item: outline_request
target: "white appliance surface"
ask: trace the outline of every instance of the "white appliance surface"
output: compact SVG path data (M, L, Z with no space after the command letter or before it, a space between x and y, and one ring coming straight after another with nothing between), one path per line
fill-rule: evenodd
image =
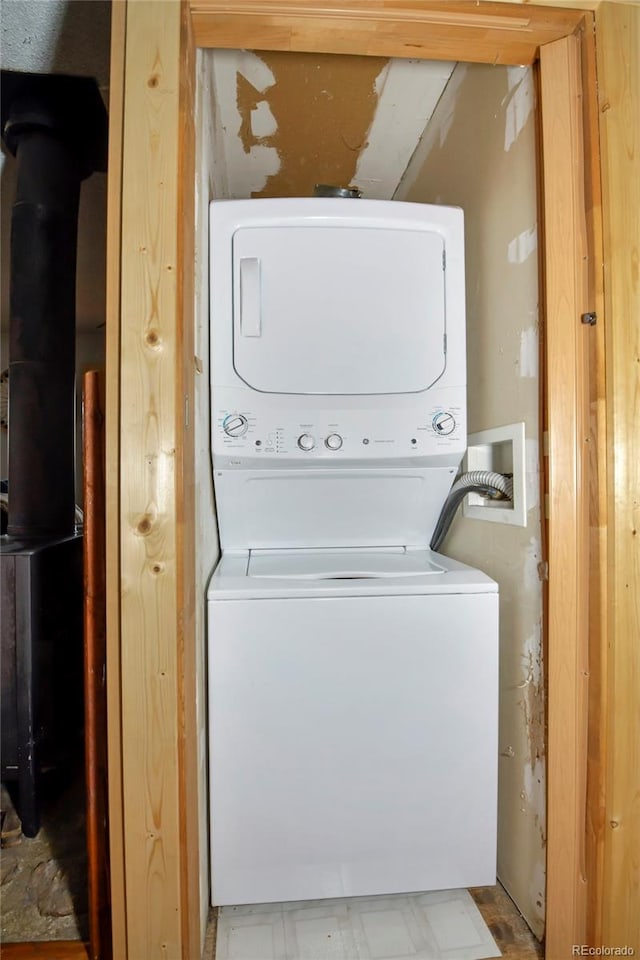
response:
M320 228L312 221L289 226L240 227L233 236L234 308L233 360L236 373L249 386L262 392L304 394L348 394L405 393L425 390L442 375L445 365L445 335L443 239L438 233L422 229L376 229L366 226L327 224ZM396 362L388 364L389 350L394 350Z
M497 593L498 585L483 573L459 562L428 550L397 546L374 549L350 548L319 550L255 550L224 553L210 581L208 592L208 601L297 597L332 597L389 595L404 596L409 595Z
M423 204L323 198L214 201L210 208L213 382L219 388L238 386L275 394L363 395L420 393L446 374L447 385L464 383L464 270L463 215L461 209Z
M255 470L231 467L216 472L216 485L221 541L225 552L251 548L314 548L345 547L357 544L363 547L406 545L426 548L455 475L454 467L410 467L359 469L344 462L332 470L292 469Z
M255 577L306 579L368 579L424 576L445 573L445 568L437 563L427 551L409 551L401 547L390 547L377 550L363 550L355 549L314 551L308 550L255 550L250 552L246 576Z
M316 198L213 202L210 209L211 283L212 454L222 549L316 547L405 543L426 547L465 450L466 430L463 214L460 209L422 204Z
M218 905L393 893L495 883L497 727L497 593L396 593L384 578L381 595L278 596L277 589L264 599L209 599L209 665L211 781L212 902ZM436 581L451 574L424 574L424 580Z
M461 210L419 204L318 198L217 202L210 207L211 289L212 459L222 556L208 589L212 903L221 905L376 895L495 883L496 824L498 592L490 577L428 550L430 537L466 447L466 381L463 218Z

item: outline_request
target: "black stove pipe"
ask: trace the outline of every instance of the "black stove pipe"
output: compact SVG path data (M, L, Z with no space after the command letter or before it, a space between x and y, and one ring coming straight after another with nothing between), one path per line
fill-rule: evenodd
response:
M4 142L17 159L17 188L12 212L11 241L9 391L9 499L7 535L28 540L73 535L75 515L75 316L78 215L81 181L95 169L105 169L106 115L95 81L81 78L3 73L2 105Z
M10 418L9 447L9 510L7 534L27 539L71 535L74 531L75 282L78 211L81 179L78 163L72 147L56 136L55 117L48 116L49 127L26 124L16 137L17 187L12 216L11 249L9 400ZM24 113L24 104L17 102L11 115L19 120Z

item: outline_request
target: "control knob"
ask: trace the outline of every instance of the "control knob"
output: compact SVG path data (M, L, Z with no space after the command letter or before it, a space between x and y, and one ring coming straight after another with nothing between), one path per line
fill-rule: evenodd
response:
M230 437L241 437L248 431L248 422L246 416L239 414L230 414L223 419L222 426L226 435Z
M343 438L339 435L334 433L326 437L325 441L325 445L328 449L333 450L338 450L342 447L343 443Z
M432 424L434 432L439 435L449 435L455 430L456 422L452 414L448 412L443 411L439 412L433 417Z
M300 449L304 451L311 451L315 446L315 441L314 437L308 434L304 433L298 437L297 444Z

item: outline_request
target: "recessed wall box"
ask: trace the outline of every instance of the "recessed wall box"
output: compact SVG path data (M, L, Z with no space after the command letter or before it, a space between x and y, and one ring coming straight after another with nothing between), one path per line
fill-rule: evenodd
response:
M521 422L483 431L469 435L464 471L490 471L513 476L513 498L511 502L503 500L494 500L476 493L468 494L463 503L463 514L466 518L484 520L526 527L527 509L525 449L525 424Z

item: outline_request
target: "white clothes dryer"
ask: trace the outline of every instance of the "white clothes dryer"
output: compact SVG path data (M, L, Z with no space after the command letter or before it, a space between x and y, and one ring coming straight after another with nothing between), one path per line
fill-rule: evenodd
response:
M381 550L259 551L224 556L211 582L208 597L211 639L209 659L211 790L212 902L218 905L382 894L490 884L495 883L497 728L497 585L483 574L427 550L385 549Z

